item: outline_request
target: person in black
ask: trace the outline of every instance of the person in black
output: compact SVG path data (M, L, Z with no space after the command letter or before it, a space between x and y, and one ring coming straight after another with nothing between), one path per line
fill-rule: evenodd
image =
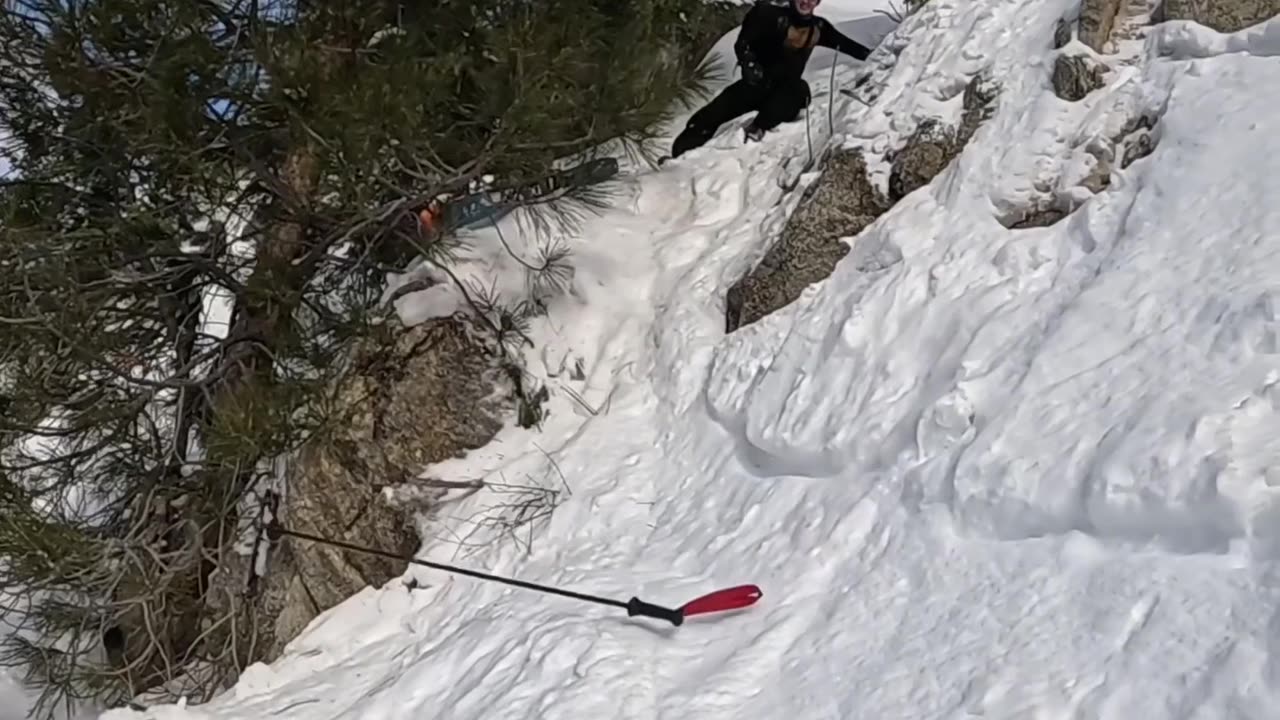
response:
M794 121L811 100L810 89L802 74L815 46L826 47L865 61L871 50L839 32L829 21L812 13L821 0L787 0L782 4L761 0L746 14L734 46L735 53L742 68L743 78L731 84L690 118L686 127L673 142L671 154L673 158L702 145L712 138L721 125L751 111L758 113L745 130L747 140L759 140L765 132L784 122Z

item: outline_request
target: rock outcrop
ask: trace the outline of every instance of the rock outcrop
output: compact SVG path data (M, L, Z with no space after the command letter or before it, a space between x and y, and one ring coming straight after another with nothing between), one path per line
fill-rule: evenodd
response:
M1105 67L1086 55L1060 54L1055 61L1052 79L1052 84L1056 95L1062 99L1074 102L1081 100L1090 93L1104 86Z
M728 291L726 302L726 329L730 333L793 302L810 285L828 277L850 248L843 240L857 235L900 199L926 185L960 154L983 120L989 116L995 93L980 76L965 86L961 121L953 128L931 120L921 124L899 150L889 155L888 198L875 189L867 175L865 158L859 149L835 153L827 162L820 177L808 191L781 234L758 265Z
M1123 0L1084 0L1081 6L1078 22L1078 36L1081 41L1090 47L1096 52L1103 53L1119 18Z
M1051 226L1065 218L1070 213L1059 208L1051 207L1030 209L1017 220L1006 225L1010 229L1022 229Z
M1096 138L1077 149L1093 158L1090 170L1082 177L1075 181L1076 185L1094 194L1100 193L1110 186L1112 174L1118 164L1122 170L1137 160L1150 154L1155 148L1155 128L1159 117L1151 113L1139 113L1132 117L1110 138ZM1075 192L1059 192L1042 196L1022 207L1005 211L996 218L1008 229L1020 229L1050 226L1066 218L1079 206L1080 198Z
M1280 0L1164 0L1153 17L1153 21L1190 20L1220 32L1231 33L1247 28L1280 14Z
M298 452L285 472L276 515L285 528L405 555L415 552L420 543L411 511L389 500L383 490L413 477L424 464L441 461L488 443L513 411L509 383L486 344L473 337L465 323L455 319L435 320L400 332L393 340L370 343L354 353L351 373L335 394L333 422ZM271 661L316 617L367 586L378 587L404 573L406 562L348 551L286 536L271 544L267 573L245 594L251 556L240 556L222 564L214 575L210 602L224 613L251 609L256 635L251 648L243 636L237 643L250 661ZM251 598L252 608L241 607L246 597Z
M921 123L905 145L891 156L888 192L890 200L895 203L916 190L928 184L951 161L961 148L957 146L954 131L934 120L930 119Z
M1057 22L1053 39L1053 49L1061 49L1071 42L1075 29L1075 25L1074 21L1069 21L1064 17Z
M983 121L989 117L995 96L994 90L986 85L983 78L977 76L967 84L962 100L963 113L957 127L950 127L933 120L926 120L919 125L901 149L890 154L889 200L895 203L910 193L926 185L961 153Z
M856 149L835 154L785 227L780 238L768 251L758 266L730 290L727 297L726 324L728 333L755 321L795 300L808 285L826 278L850 249L841 239L854 236L878 217L890 205L869 182L863 154Z
M1134 162L1149 155L1154 151L1156 143L1153 131L1159 119L1152 115L1139 115L1129 121L1115 138L1115 142L1121 153L1121 169L1126 168Z

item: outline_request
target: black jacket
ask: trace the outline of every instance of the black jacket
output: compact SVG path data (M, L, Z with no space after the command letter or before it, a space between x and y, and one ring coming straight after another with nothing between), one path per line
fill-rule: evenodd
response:
M734 47L739 63L745 67L755 62L763 69L765 78L770 85L799 80L815 46L830 48L860 60L866 60L871 50L839 32L829 21L816 15L804 16L794 11L789 4L779 5L768 2L757 2L745 17Z

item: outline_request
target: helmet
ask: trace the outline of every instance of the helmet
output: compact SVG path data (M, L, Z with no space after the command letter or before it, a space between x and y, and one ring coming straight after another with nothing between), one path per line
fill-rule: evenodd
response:
M791 5L794 10L803 15L811 15L822 0L791 0Z

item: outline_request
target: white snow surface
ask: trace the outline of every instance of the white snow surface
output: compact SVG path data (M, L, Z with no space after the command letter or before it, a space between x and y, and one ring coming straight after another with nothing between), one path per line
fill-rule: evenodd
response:
M27 694L18 681L11 677L9 671L0 670L0 720L21 720L25 714L29 703Z
M1053 28L1073 0L932 0L871 58L878 97L868 106L836 94L836 141L878 154L898 146L923 117L955 118L967 80L984 71L1001 86L997 109L956 162L861 233L832 276L774 315L725 336L724 292L759 259L800 197L779 198L783 160L807 153L803 120L744 147L736 123L711 143L657 171L629 168L614 208L567 238L576 256L572 292L552 299L528 359L552 393L542 431L508 428L487 448L427 470L432 477L549 484L566 490L550 520L533 528L529 547L498 539L464 552L447 539L475 530L465 520L497 502L491 492L452 501L429 523L422 556L624 600L632 596L672 606L719 587L755 582L764 597L747 611L692 618L679 629L609 608L414 568L425 589L371 588L318 618L276 663L249 667L233 690L205 706L110 711L104 718L458 719L557 718L1191 719L1276 718L1280 692L1280 204L1279 20L1226 37L1191 23L1167 23L1120 45L1104 88L1073 104L1051 91ZM1073 188L1127 119L1142 111L1157 115L1155 152L1125 168L1114 162L1110 185L1095 196ZM1074 212L1051 227L1009 230L997 218L1045 198L1073 204ZM474 269L518 290L519 268L497 251L493 234L476 233ZM827 55L812 61L815 143L825 142ZM846 84L861 64L843 63L836 80ZM509 222L503 233L519 250L526 241Z

